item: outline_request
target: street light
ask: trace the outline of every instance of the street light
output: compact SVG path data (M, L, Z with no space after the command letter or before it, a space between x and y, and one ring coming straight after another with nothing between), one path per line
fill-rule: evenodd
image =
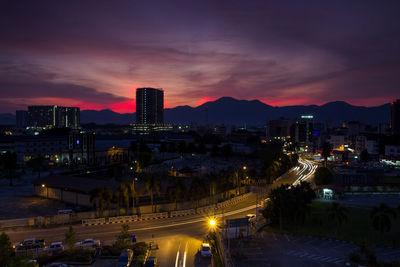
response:
M209 224L213 229L216 225L216 221L214 219L210 219L209 222Z

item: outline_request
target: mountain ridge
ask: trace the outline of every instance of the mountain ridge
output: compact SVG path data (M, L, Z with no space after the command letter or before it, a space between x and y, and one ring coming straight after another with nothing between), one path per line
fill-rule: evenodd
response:
M390 118L390 105L389 103L378 106L370 107L352 105L344 101L334 101L319 105L271 106L256 99L250 100L241 100L230 97L222 97L214 101L209 101L196 107L185 105L164 109L164 119L165 123L186 124L193 122L200 124L210 123L215 124L238 125L264 125L268 120L277 119L281 117L292 119L304 115L313 115L316 122L321 122L329 120L337 124L346 121L358 121L368 124L376 125L389 122ZM97 110L81 110L81 123L87 123L106 124L110 123L119 124L129 124L135 122L135 113L118 113L109 109ZM15 124L15 115L9 114L0 114L0 124L6 124L10 125Z

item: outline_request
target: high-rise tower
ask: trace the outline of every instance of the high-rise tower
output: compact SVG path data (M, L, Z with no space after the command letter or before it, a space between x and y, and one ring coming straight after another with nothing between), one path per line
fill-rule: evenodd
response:
M164 97L164 93L162 89L148 88L136 88L136 124L164 124L164 112L163 107Z

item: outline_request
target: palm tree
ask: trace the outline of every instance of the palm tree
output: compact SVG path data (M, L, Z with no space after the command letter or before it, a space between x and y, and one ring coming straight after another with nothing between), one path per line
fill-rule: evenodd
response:
M134 180L131 181L133 182L126 182L126 186L127 186L129 190L130 196L132 199L131 207L132 209L132 214L136 213L135 212L135 200L139 199L138 198L138 195L135 187Z
M17 160L17 156L15 152L12 152L14 153L7 151L1 158L2 168L7 171L6 172L9 179L9 185L12 186L13 184L13 178L15 178L16 174L16 170L18 169Z
M187 190L184 182L183 179L174 177L174 178L169 181L169 184L167 190L169 196L171 200L175 202L175 210L177 210L177 205L178 201L182 201L183 200Z
M389 232L392 226L392 222L391 220L396 218L396 212L386 204L385 203L381 203L379 207L374 207L371 211L370 216L374 230L378 231L382 234L385 232Z
M41 176L41 172L43 168L45 165L45 159L42 155L38 155L33 157L28 161L28 164L34 171L38 173L38 178L42 177Z
M336 202L333 202L332 204L327 210L328 219L334 223L335 225L335 236L337 236L340 225L342 225L346 220L347 222L347 209L343 206Z
M100 191L98 188L92 190L90 192L90 201L93 206L93 210L94 209L96 213L97 211L98 205L100 205L100 200L101 196Z
M105 187L101 189L101 191L102 197L106 203L108 212L110 212L111 204L111 202L113 198L113 193L112 189L108 187Z
M332 150L332 145L330 143L326 142L324 144L323 142L322 148L322 152L321 154L324 159L324 165L326 168L327 164L327 158L329 157Z
M197 208L199 203L198 203L200 199L206 195L205 182L199 176L195 176L192 180L189 188L188 193L190 197L190 199L196 201L196 208Z
M160 190L161 188L159 179L154 175L151 175L146 178L145 185L146 190L148 193L150 197L151 201L152 211L154 211L154 207L153 209L154 203L154 194L157 193L157 195L160 195Z
M117 189L117 193L116 194L118 205L121 206L125 205L126 208L125 213L126 214L128 213L129 207L129 187L130 187L127 183L123 182L124 183L121 183Z

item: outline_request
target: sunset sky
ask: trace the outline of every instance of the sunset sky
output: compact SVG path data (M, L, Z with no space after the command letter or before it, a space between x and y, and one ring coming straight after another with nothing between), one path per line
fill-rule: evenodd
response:
M100 109L109 108L118 112L135 112L135 87L155 87L165 89L165 106L189 105L194 106L224 96L230 96L240 99L258 99L270 105L322 104L330 101L343 100L352 104L372 106L384 104L400 97L400 1L348 1L287 1L223 0L175 1L171 0L149 1L122 0L118 1L42 1L1 1L0 9L0 113L11 112L36 104L53 104L78 106L84 109Z

